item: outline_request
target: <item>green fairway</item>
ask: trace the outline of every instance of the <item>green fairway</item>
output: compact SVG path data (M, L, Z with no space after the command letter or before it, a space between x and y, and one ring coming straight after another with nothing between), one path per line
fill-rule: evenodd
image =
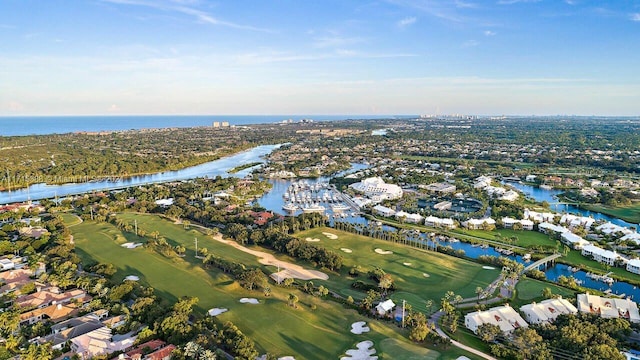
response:
M518 239L513 245L524 247L535 245L555 246L556 242L547 235L539 232L524 230L500 229L491 231L458 229L451 232L463 234L479 238L499 242L503 242L499 239L504 238L508 239L515 237Z
M79 224L82 223L82 219L76 215L69 213L59 213L67 227L74 226Z
M156 230L171 244L183 244L188 250L185 257L168 258L144 247L129 249L119 246L126 242L144 242L145 240L133 234L120 231L110 224L87 221L72 227L77 252L85 263L97 261L114 264L118 270L113 279L119 280L128 275L138 275L142 283L154 287L158 295L172 302L182 296L195 296L200 299L196 311L203 315L209 309L215 307L229 308L218 318L232 321L262 349L280 355L292 355L300 359L332 359L340 356L359 341L372 340L381 359L414 359L416 354L423 354L424 358L450 359L450 354L424 348L410 343L395 327L364 318L355 311L344 308L336 303L309 296L295 290L282 288L272 285L272 296L265 298L261 292L252 292L244 289L231 279L217 270L205 270L200 266L201 261L193 256L193 239L198 236L200 247L207 247L211 253L252 266L259 266L256 257L216 241L195 230L189 230L153 215L121 214L121 218L130 221L137 220L138 228L150 232ZM362 336L349 333L351 322L366 320L373 331ZM294 292L301 298L297 309L289 308L286 298L290 292ZM261 300L259 305L241 304L238 300L243 297L252 297ZM399 345L388 348L382 345L391 341ZM469 354L463 354L473 359Z
M601 204L582 204L579 206L588 210L598 212L604 213L604 214L623 219L624 220L636 224L640 223L640 202L634 202L631 206L617 207L613 207Z
M330 288L345 295L352 295L355 290L351 288L351 284L357 279L368 282L366 274L354 279L348 275L349 269L355 265L361 266L365 271L379 267L393 276L398 291L390 295L392 299L399 301L404 299L415 308L426 312L425 303L427 299L433 300L434 304L438 304L446 292L451 290L465 298L475 296L476 286L485 287L498 277L499 271L483 269L481 265L473 262L429 251L425 251L399 244L344 232L329 228L319 228L297 233L298 238L304 239L308 237L322 239L317 244L333 250L343 255L344 259L344 265L340 274L331 274L329 279L325 281L313 281L317 284L323 283ZM323 231L337 235L338 239L332 240L323 235ZM392 251L393 254L382 255L375 252L377 248L387 251ZM342 252L341 248L351 249L351 253Z

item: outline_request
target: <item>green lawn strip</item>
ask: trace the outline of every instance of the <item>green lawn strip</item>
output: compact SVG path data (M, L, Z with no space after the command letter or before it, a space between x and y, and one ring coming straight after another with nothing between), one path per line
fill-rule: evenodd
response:
M575 250L571 250L567 255L559 259L557 261L573 266L579 266L589 273L589 271L601 274L612 272L617 278L629 281L635 284L640 283L640 275L634 274L628 271L624 268L616 267L607 267L606 265L582 256L580 251Z
M62 217L63 221L67 227L74 226L79 224L82 223L82 219L77 216L77 215L71 213L67 213L61 212L56 214L56 215L60 215Z
M71 229L76 241L76 249L85 263L96 261L111 263L119 270L113 278L119 280L128 275L138 275L143 283L155 288L158 295L170 301L174 301L181 296L197 296L200 300L196 310L202 314L208 309L214 307L224 307L231 310L219 316L221 320L233 321L265 351L307 359L320 359L335 358L360 341L370 339L376 344L390 337L405 341L401 336L384 325L379 326L386 331L354 336L349 332L351 323L365 319L353 310L346 309L335 303L306 295L296 290L280 288L272 285L273 295L266 299L260 292L251 292L241 288L227 276L216 270L204 270L200 265L199 260L189 256L182 258L167 258L147 248L126 249L120 246L123 242L135 242L140 240L133 234L121 232L114 225L85 222ZM156 217L151 223L174 240L181 242L180 231L184 232L185 242L190 240L192 232L181 228ZM301 299L297 310L287 306L286 298L290 292L295 292ZM262 302L258 305L239 304L240 297L256 297ZM145 226L144 215L138 218L138 226ZM220 256L226 257L231 250L238 251L227 246L230 251L220 251ZM408 346L417 351L419 347L407 342ZM312 310L310 305L315 305L316 309ZM405 358L401 356L388 358Z
M410 301L416 303L416 307L425 312L423 300L431 299L437 304L449 289L466 298L475 296L475 288L479 286L484 287L497 278L499 271L483 269L481 265L470 261L428 251L424 251L400 244L357 235L328 228L319 228L297 233L298 238L304 239L308 237L322 239L317 244L340 253L344 258L344 266L340 274L331 274L328 281L315 280L315 284L326 283L329 288L341 292L339 289L351 288L354 279L347 275L349 269L353 266L358 265L367 270L379 267L392 276L399 291L414 295ZM329 232L339 236L336 240L329 239L321 232ZM376 248L394 252L389 255L382 255L375 252ZM365 273L358 278L366 282L370 282ZM352 253L341 252L341 248L351 249Z
M478 238L490 240L497 242L501 242L498 237L499 234L503 238L517 237L518 239L514 245L524 247L535 245L546 245L555 246L556 242L547 235L539 232L524 230L500 229L491 231L458 229L453 232L472 236Z
M629 206L613 207L602 204L580 204L580 207L591 211L604 213L604 214L623 219L624 220L636 224L640 223L640 202L636 202Z
M542 291L546 288L550 288L553 294L559 295L567 299L571 300L575 298L576 293L575 291L546 282L528 278L522 278L516 286L516 298L514 304L511 305L518 308L523 305L528 304L534 301L539 302L546 299L542 295Z

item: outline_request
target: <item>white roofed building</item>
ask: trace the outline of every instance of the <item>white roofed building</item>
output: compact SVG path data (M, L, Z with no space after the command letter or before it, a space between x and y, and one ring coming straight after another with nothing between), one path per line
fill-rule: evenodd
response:
M627 228L620 226L614 224L610 222L601 225L597 227L596 228L596 229L604 234L609 235L613 235L620 234L625 235L634 233L633 232L633 231Z
M592 257L595 261L613 266L615 265L616 260L620 260L626 263L627 259L624 258L614 251L606 250L591 244L590 244L583 247L581 251L581 255Z
M528 209L524 209L524 218L527 219L540 223L543 222L548 222L550 223L555 222L554 221L556 214L549 212L538 212L532 211Z
M624 318L633 323L640 323L640 315L637 304L633 301L628 299L609 298L601 297L587 293L586 294L577 294L577 305L579 311L585 313L589 313L598 315L604 318Z
M528 304L520 307L520 311L525 315L525 319L531 324L552 323L560 314L576 314L578 311L576 307L567 300L562 298L556 299L548 299L538 303Z
M494 219L490 218L486 218L482 219L471 219L467 220L464 224L468 229L482 229L486 226L491 227L495 227L496 222Z
M561 234L561 241L566 244L571 246L573 248L579 250L583 248L585 246L591 244L590 242L586 240L581 237L570 232L565 232Z
M378 315L382 316L386 314L390 311L396 306L394 302L390 299L387 300L378 304L375 308L378 314Z
M512 308L508 304L500 307L495 307L485 311L479 311L470 313L465 316L465 326L476 334L478 327L484 324L492 324L498 326L503 333L508 333L520 327L528 327L527 322Z
M618 240L625 241L631 241L638 245L640 245L640 234L635 232L633 232L625 235Z
M440 218L433 216L429 216L425 218L425 225L428 226L433 227L437 227L451 229L455 228L455 223L453 219L449 218Z
M373 207L373 210L376 214L387 217L391 217L395 215L396 211L388 207L386 207L381 205L377 205Z
M546 234L561 234L569 231L570 230L566 228L561 226L546 222L545 222L538 224L538 230Z
M640 259L633 259L629 260L626 266L626 270L632 273L639 274L640 274Z
M356 183L350 185L351 188L378 202L385 200L391 200L401 198L403 194L403 190L398 185L385 183L383 179L379 177L374 177L372 178L368 178Z
M595 219L588 217L579 216L571 214L563 214L559 222L561 224L563 224L572 228L579 226L585 227L584 228L589 230L595 221Z

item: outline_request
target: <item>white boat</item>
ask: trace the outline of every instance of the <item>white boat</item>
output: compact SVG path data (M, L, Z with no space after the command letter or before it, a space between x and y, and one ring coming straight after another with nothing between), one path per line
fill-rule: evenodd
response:
M294 212L300 208L296 205L292 203L286 203L282 208L287 211Z
M313 205L309 205L302 208L302 211L305 213L324 213L325 211L325 207L317 204L311 204Z
M344 204L340 203L336 204L332 204L331 207L331 208L333 212L338 212L345 211L350 209L350 207Z
M531 254L528 254L528 253L524 255L523 258L524 261L530 261L531 259Z
M553 188L552 186L544 184L543 184L539 186L541 189L548 190L552 190Z

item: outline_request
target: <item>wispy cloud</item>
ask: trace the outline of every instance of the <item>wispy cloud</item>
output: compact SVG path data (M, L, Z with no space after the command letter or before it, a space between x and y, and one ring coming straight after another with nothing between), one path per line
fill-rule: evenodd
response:
M328 48L343 47L345 46L363 42L364 39L357 37L345 37L337 35L333 35L329 36L324 36L315 38L314 41L313 46L317 48Z
M569 5L576 5L578 2L575 0L565 0L565 3Z
M478 7L478 5L474 3L464 1L460 0L455 0L454 3L457 8L464 8L473 9Z
M486 36L495 36L497 33L494 31L488 30L486 30L482 33Z
M415 22L416 24L417 18L415 17L405 17L397 22L397 26L401 28L403 28L414 24Z
M640 13L633 13L635 14L631 14L630 18L631 20L636 22L640 22Z
M270 52L249 53L238 55L234 57L233 62L242 65L255 65L273 63L287 63L292 62L315 61L334 59L345 59L349 58L364 59L394 58L413 57L417 56L416 54L406 53L369 53L346 49L338 49L332 52L324 53L296 54L296 53L272 51Z
M464 48L468 48L475 47L479 45L479 42L475 40L467 40L469 41L465 41L461 46Z
M497 3L501 5L509 5L521 3L536 3L542 1L540 0L498 0L498 2Z
M431 16L444 20L458 23L465 22L466 18L458 13L463 6L458 6L456 2L452 2L446 1L446 2L435 0L385 0L389 3L399 6L416 10Z
M152 1L136 0L103 0L101 1L114 4L125 5L140 6L147 7L162 11L170 12L174 12L190 16L202 23L244 30L263 32L274 32L272 30L233 22L219 19L210 14L209 13L192 6L186 6L198 3L197 1L191 0L172 0L168 3Z

